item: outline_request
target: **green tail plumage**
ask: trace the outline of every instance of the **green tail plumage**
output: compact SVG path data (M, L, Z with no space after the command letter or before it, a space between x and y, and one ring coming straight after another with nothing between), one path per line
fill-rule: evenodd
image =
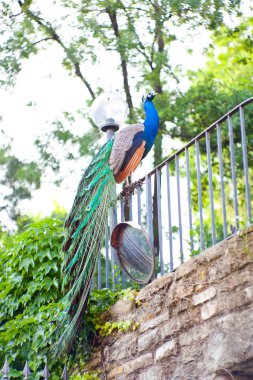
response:
M107 222L109 210L116 198L115 182L113 173L109 166L109 159L113 144L113 140L109 140L102 148L86 170L78 187L77 193L71 210L65 224L66 235L62 250L65 252L64 269L64 278L63 283L65 295L63 301L66 307L60 323L56 330L57 341L53 348L53 352L58 355L62 352L67 350L71 343L72 339L80 325L87 302L90 286L98 255L99 255L104 238L105 227Z

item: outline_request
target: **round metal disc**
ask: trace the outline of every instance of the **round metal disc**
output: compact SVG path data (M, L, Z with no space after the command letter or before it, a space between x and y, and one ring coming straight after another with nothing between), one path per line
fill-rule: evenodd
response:
M116 249L117 255L120 263L129 277L138 283L145 284L152 278L155 268L155 257L154 252L147 235L144 229L140 225L130 222L124 222L118 224L114 229L111 236L111 246Z

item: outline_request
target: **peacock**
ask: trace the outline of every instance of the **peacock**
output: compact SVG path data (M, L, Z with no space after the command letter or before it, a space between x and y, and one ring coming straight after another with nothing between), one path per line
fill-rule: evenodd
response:
M87 303L93 274L98 256L104 240L104 233L110 208L117 203L116 188L115 183L122 183L136 169L142 159L146 156L153 146L159 127L159 117L153 102L156 93L150 91L143 99L144 109L146 117L144 123L137 123L123 127L102 147L85 171L79 184L71 210L65 222L65 238L62 249L64 253L64 261L63 265L64 271L63 287L65 295L63 301L66 306L56 331L57 335L57 341L53 347L54 354L58 355L68 350L82 320Z

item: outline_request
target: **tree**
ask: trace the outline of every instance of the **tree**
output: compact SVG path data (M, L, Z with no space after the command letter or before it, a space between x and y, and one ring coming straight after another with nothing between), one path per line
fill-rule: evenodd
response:
M70 74L79 78L84 85L88 97L91 101L101 90L95 83L94 78L88 78L85 74L87 64L91 62L94 66L102 64L99 54L105 50L117 55L122 76L122 86L129 108L130 114L129 121L134 121L141 114L140 109L135 109L132 95L133 91L151 87L161 95L157 101L160 112L161 125L154 149L154 166L163 160L162 143L163 134L167 132L166 123L170 114L170 104L180 92L180 77L178 73L178 68L173 67L170 61L170 49L172 44L178 37L178 32L183 28L188 35L199 26L212 30L222 23L225 14L230 14L239 9L240 0L228 0L224 2L213 0L204 0L177 2L173 0L145 0L140 4L134 0L119 1L111 0L74 0L70 1L60 0L54 2L57 10L54 16L42 9L37 1L33 0L2 2L3 17L3 24L2 28L3 40L0 47L1 56L2 83L9 85L14 83L16 75L22 68L22 62L49 45L56 44L63 50L63 64ZM53 157L38 140L37 144L44 155L44 159ZM157 230L157 216L156 201L154 201L154 231ZM154 200L156 199L156 188L155 186ZM158 242L156 237L155 244L158 248Z
M17 220L20 215L20 210L18 206L20 200L31 199L32 191L40 187L42 171L36 162L33 161L29 162L23 162L13 155L11 153L11 149L9 143L6 146L0 147L0 192L2 200L0 204L0 212L6 212L9 217L13 220Z
M95 46L100 46L106 50L118 53L122 75L124 91L130 112L130 118L133 122L134 110L131 91L142 86L151 87L157 92L164 95L161 99L161 116L162 130L167 117L169 102L178 90L177 86L180 80L170 62L169 50L172 42L176 40L178 32L183 24L188 34L195 28L201 25L212 30L222 24L224 13L231 13L239 7L240 1L229 1L222 3L212 0L187 1L183 3L176 3L171 0L165 0L143 1L141 5L134 1L77 0L68 1L60 0L56 2L58 12L54 18L39 9L36 1L28 0L2 3L4 19L3 30L3 41L1 45L2 60L1 58L2 82L8 85L13 84L15 77L22 67L22 61L37 53L48 44L57 43L64 53L63 64L70 73L77 76L83 83L91 99L101 90L84 78L85 64L89 61L95 64L101 64L100 58L96 52ZM142 77L137 83L130 83L131 74L136 76L136 71ZM70 37L64 34L63 26L68 26ZM155 165L162 155L155 153ZM160 149L160 140L155 149ZM67 20L71 11L71 22ZM143 27L138 26L141 20ZM169 83L169 79L175 83Z
M253 73L253 17L248 18L242 18L238 24L232 28L222 26L213 33L211 43L207 51L207 60L205 66L200 70L188 73L190 82L189 88L184 95L178 96L173 106L170 121L174 124L169 133L187 142L217 120L231 109L243 101L252 96ZM239 222L242 229L247 218L245 208L245 194L239 116L235 114L232 118L233 130L238 205L240 216L245 215ZM223 170L226 198L228 229L230 224L235 227L233 199L233 192L231 180L231 164L228 129L225 122L221 129L221 133L223 152ZM205 238L207 242L211 229L211 216L209 210L210 201L209 196L208 174L205 143L200 143L200 151L203 155L201 162L203 208L205 212ZM220 183L216 133L211 133L211 155L213 175L214 202L220 199ZM194 166L195 152L193 148L192 155L190 150L192 186L192 197L195 219L198 220L197 187L197 181ZM249 105L245 114L245 122L247 146L251 146L253 142L253 135L251 125L253 114L253 106ZM217 239L221 241L223 237L222 226L222 213L216 212ZM252 177L253 152L248 148L249 177Z
M223 26L216 30L212 37L212 41L207 51L207 61L204 68L195 72L189 72L190 86L187 92L181 96L178 96L173 106L171 122L176 126L169 132L174 136L178 136L183 140L187 141L197 134L235 106L252 95L252 88L253 80L252 76L253 66L253 17L242 19L240 23L234 28Z

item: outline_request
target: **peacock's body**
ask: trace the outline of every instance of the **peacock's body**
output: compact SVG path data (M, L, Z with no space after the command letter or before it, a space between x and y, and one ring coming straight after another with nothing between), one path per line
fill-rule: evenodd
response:
M67 306L57 330L58 340L53 349L55 353L59 354L67 349L80 325L87 302L92 278L96 263L104 238L104 233L109 211L116 199L115 183L123 182L137 167L153 146L159 125L159 118L152 101L155 95L152 91L144 100L144 108L146 115L144 123L129 125L121 129L115 134L115 138L107 142L102 148L85 171L78 187L76 196L71 210L65 223L66 237L62 248L65 254L64 267L64 302Z

